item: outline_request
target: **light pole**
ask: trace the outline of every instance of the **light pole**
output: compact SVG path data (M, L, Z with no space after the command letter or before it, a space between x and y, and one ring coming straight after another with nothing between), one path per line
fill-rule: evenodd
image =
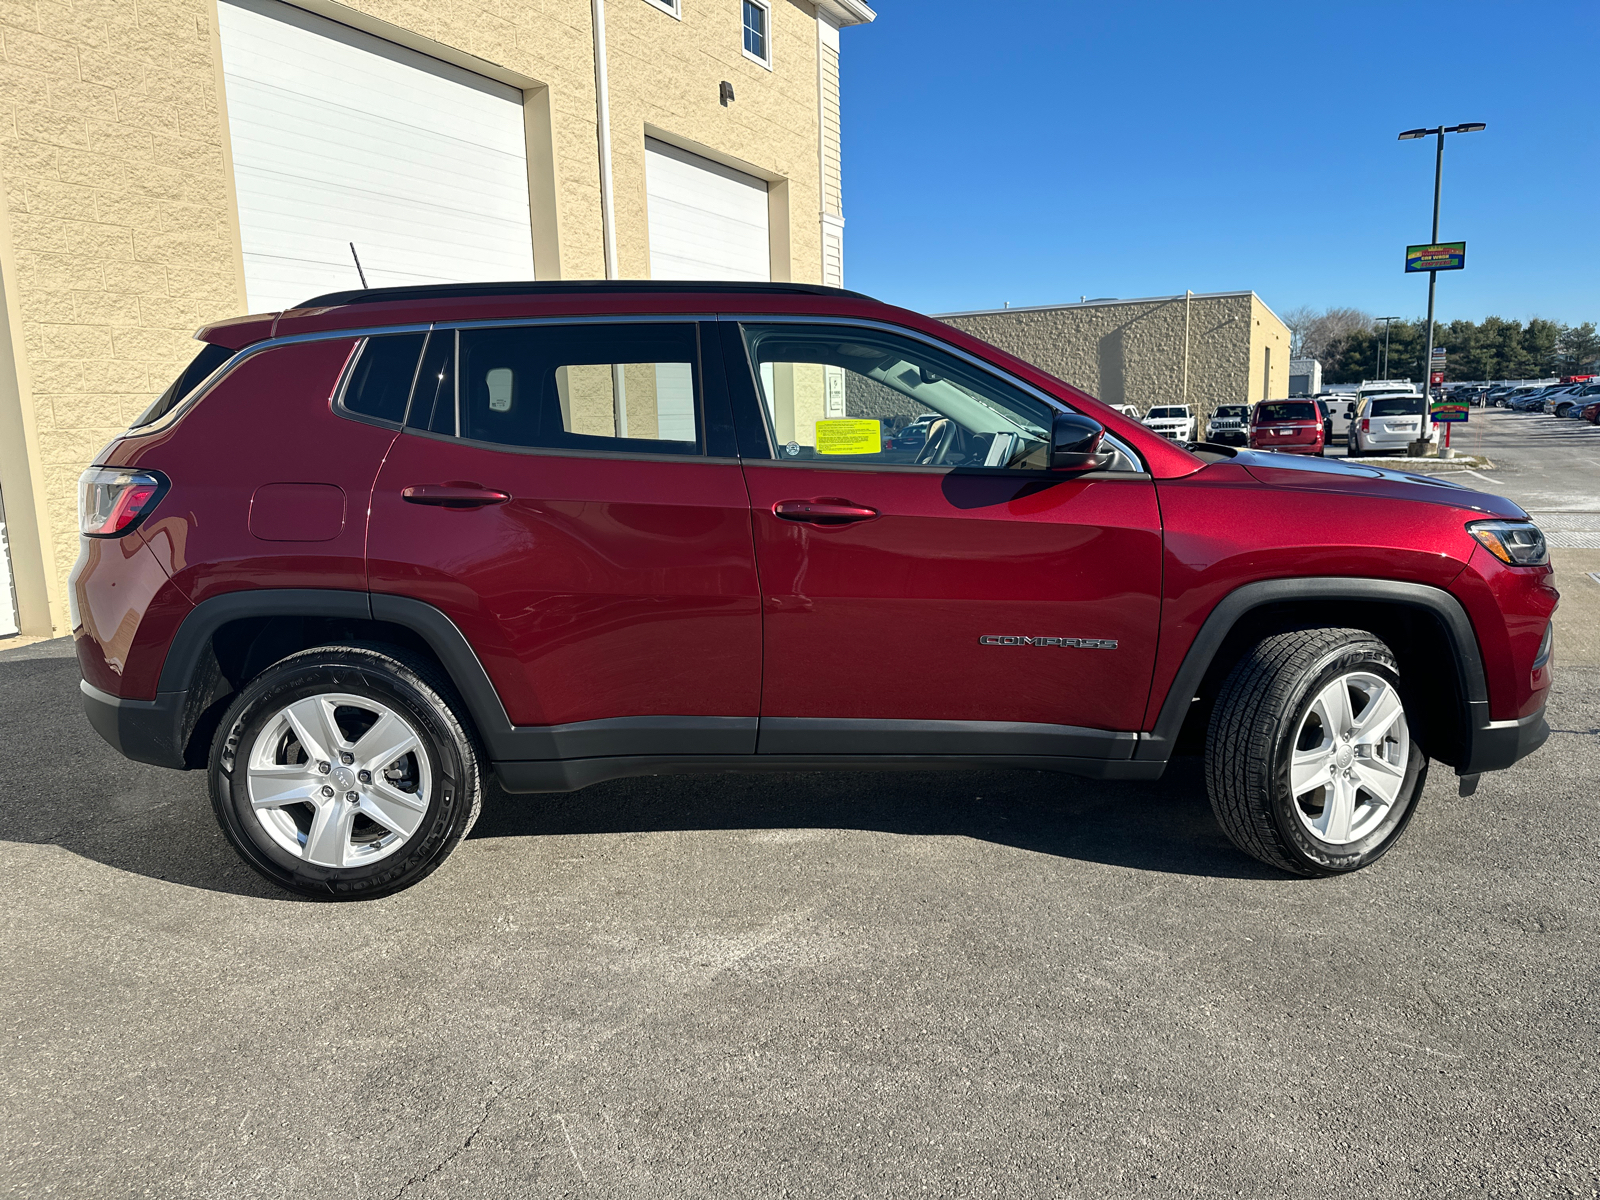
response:
M1486 123L1464 123L1457 126L1413 129L1399 133L1398 140L1411 140L1433 135L1437 136L1435 185L1431 244L1438 244L1443 149L1445 134L1483 131L1486 127ZM1426 346L1423 366L1424 374L1424 395L1431 401L1431 369L1434 333L1435 292L1437 272L1430 270L1428 301Z
M1385 329L1381 361L1379 365L1377 379L1387 379L1387 369L1389 349L1389 340L1390 322L1400 318L1392 316L1376 317L1374 320L1384 322Z

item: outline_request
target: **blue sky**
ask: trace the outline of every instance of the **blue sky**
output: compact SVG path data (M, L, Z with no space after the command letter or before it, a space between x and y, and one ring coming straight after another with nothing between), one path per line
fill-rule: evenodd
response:
M1354 306L1382 316L1424 314L1427 277L1403 275L1403 246L1430 237L1434 141L1396 141L1404 128L1485 120L1487 132L1447 137L1441 239L1468 241L1467 269L1439 276L1440 319L1542 316L1571 323L1600 319L1600 96L1593 56L1600 41L1600 3L1191 3L1095 4L1030 1L875 0L877 24L843 31L847 286L927 312L1122 297L1253 289L1279 313L1296 305Z

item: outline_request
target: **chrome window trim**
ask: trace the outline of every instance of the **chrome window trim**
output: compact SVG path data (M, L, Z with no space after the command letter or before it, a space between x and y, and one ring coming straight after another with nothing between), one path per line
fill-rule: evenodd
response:
M948 353L980 371L1041 401L1053 410L1064 413L1077 413L1076 409L988 361L932 336L906 326L867 318L785 314L733 314L723 313L712 319L741 324L745 323L848 326L884 332L918 341L944 353ZM1138 473L1149 476L1149 466L1137 451L1108 429L1103 436L1140 469ZM755 379L754 367L748 360L748 343L745 343L746 364ZM776 446L771 448L776 461ZM1118 475L1128 472L1105 472ZM818 465L814 459L809 465Z
M363 341L366 337L379 334L425 332L433 328L432 324L411 324L325 331L265 339L238 350L214 372L193 389L188 396L157 422L125 431L122 437L142 436L168 429L243 362L257 354L284 346L306 342L333 340ZM337 388L342 389L351 363L347 360Z
M285 346L318 341L351 339L360 341L373 336L401 333L428 333L435 330L484 328L502 326L590 323L606 324L706 322L718 320L717 314L661 314L638 313L634 314L582 314L569 316L493 318L379 325L364 325L271 337L240 349L190 392L188 396L159 420L148 425L125 430L119 437L141 436L166 430L244 361L256 354Z
M151 434L167 430L242 363L257 354L289 345L330 340L364 340L379 335L498 327L579 324L692 323L719 322L812 325L841 325L875 330L913 339L957 358L971 366L1029 394L1057 412L1076 412L1069 405L984 359L916 329L886 321L856 317L815 314L725 313L672 313L588 314L553 316L492 318L361 326L272 337L240 349L157 423L124 432L123 437ZM1150 467L1136 449L1108 430L1105 437L1148 476ZM351 363L347 362L335 394L342 395Z

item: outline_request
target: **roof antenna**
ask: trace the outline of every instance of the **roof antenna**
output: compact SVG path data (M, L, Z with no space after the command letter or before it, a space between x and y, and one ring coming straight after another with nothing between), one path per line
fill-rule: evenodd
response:
M361 282L362 288L367 290L368 286L354 243L350 241L349 245Z

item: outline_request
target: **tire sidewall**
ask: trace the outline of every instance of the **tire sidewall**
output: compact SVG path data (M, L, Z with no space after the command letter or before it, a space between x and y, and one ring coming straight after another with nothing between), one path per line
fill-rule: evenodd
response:
M226 714L213 744L208 773L214 808L224 832L245 861L269 879L302 894L332 898L376 897L412 885L436 867L462 837L476 787L476 767L439 711L444 703L398 662L378 656L333 651L296 655L271 668L247 686ZM422 752L435 781L429 807L415 834L394 853L371 864L333 869L305 862L276 844L253 813L245 780L245 759L265 725L283 708L299 700L332 691L367 697L399 711L422 736Z
M1397 841L1410 822L1426 779L1428 759L1412 735L1404 780L1394 803L1379 826L1365 837L1345 845L1333 845L1315 837L1300 820L1290 781L1292 758L1299 731L1319 692L1336 678L1359 670L1382 678L1404 700L1404 692L1392 658L1386 649L1371 643L1346 646L1328 655L1304 675L1295 690L1293 702L1273 741L1271 778L1271 811L1279 832L1292 851L1319 870L1328 873L1344 873L1362 868L1379 858Z

